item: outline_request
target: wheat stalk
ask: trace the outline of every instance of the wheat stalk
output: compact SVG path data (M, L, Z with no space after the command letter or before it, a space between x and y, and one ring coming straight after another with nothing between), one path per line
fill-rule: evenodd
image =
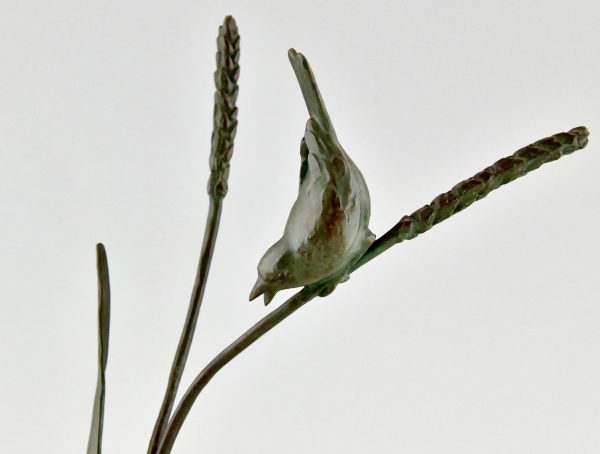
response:
M217 68L214 75L216 89L214 97L213 128L209 166L211 171L207 188L210 199L209 208L202 247L194 285L186 318L174 358L162 404L155 425L148 449L148 454L155 454L159 448L174 405L176 395L193 339L216 241L222 209L222 202L228 190L228 178L237 124L237 111L236 102L238 91L240 40L237 26L233 17L227 16L219 29L217 44L218 50L216 56Z

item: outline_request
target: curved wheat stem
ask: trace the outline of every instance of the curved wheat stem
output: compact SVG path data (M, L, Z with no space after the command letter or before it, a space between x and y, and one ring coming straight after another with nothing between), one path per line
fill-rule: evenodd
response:
M549 162L587 146L589 133L585 127L579 127L538 141L519 150L509 157L503 158L472 177L457 184L449 191L438 196L430 203L411 214L402 218L395 226L374 242L352 269L355 270L395 244L411 239L428 230L434 225L461 211L493 190ZM259 321L221 352L199 373L182 398L168 425L158 454L170 454L177 436L187 416L198 396L214 375L233 359L262 336L319 294L327 286L327 282L305 287Z

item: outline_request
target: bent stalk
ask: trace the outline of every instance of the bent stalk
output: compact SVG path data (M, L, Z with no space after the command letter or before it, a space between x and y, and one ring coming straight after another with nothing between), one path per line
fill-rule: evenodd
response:
M438 196L430 203L411 214L402 218L398 223L382 236L376 240L350 271L356 270L395 244L412 239L428 230L434 225L454 215L499 187L522 176L546 163L583 148L587 145L589 132L585 127L579 127L538 141L519 150L509 157L503 158L472 177L457 184L449 191ZM324 283L305 287L254 325L220 353L200 372L186 392L168 425L158 454L169 454L184 422L198 396L214 375L233 359L262 336L320 293L328 284Z

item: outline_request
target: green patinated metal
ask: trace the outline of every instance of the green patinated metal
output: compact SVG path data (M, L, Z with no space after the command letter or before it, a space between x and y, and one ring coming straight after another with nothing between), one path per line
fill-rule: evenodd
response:
M449 191L439 195L430 203L425 205L411 214L401 218L399 222L375 242L363 256L353 265L353 269L357 268L399 242L414 238L418 235L425 232L438 223L463 210L474 202L483 198L492 191L538 168L542 165L574 152L587 146L589 133L586 127L581 126L537 141L518 150L510 156L501 159L472 177L458 183Z
M267 305L279 290L303 286L325 281L330 284L321 294L330 293L339 282L347 279L348 268L363 254L376 237L368 228L370 213L370 197L366 183L360 171L344 150L339 142L308 61L302 54L291 49L288 55L297 78L310 116L301 143L301 164L299 193L288 218L282 238L269 248L258 264L258 278L250 296L251 300L264 293L264 300Z
M289 56L310 115L300 147L301 161L299 194L286 223L283 237L270 248L260 262L258 280L250 295L252 299L263 293L267 304L281 288L304 287L261 319L211 360L192 382L173 412L175 398L191 345L217 236L223 199L227 195L229 167L236 130L240 40L236 23L229 15L219 29L213 130L209 163L211 171L208 186L210 204L198 268L186 319L171 370L164 398L148 448L148 454L169 454L186 418L200 393L217 372L262 336L315 297L328 294L351 273L397 243L412 239L467 207L501 186L522 176L546 163L585 147L588 142L588 130L583 126L539 140L498 161L472 177L461 182L401 220L377 240L368 227L370 215L370 200L367 186L361 173L339 143L307 59L292 49ZM110 290L106 252L100 243L97 248L97 259L99 290L99 325L98 380L87 454L101 454L105 386L110 314Z

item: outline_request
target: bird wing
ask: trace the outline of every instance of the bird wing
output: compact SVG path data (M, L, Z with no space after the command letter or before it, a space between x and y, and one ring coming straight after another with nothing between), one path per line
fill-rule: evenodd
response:
M308 148L306 144L305 138L302 138L301 142L300 151L301 160L300 175L300 189L307 175L309 169L308 160L308 156L309 152Z

